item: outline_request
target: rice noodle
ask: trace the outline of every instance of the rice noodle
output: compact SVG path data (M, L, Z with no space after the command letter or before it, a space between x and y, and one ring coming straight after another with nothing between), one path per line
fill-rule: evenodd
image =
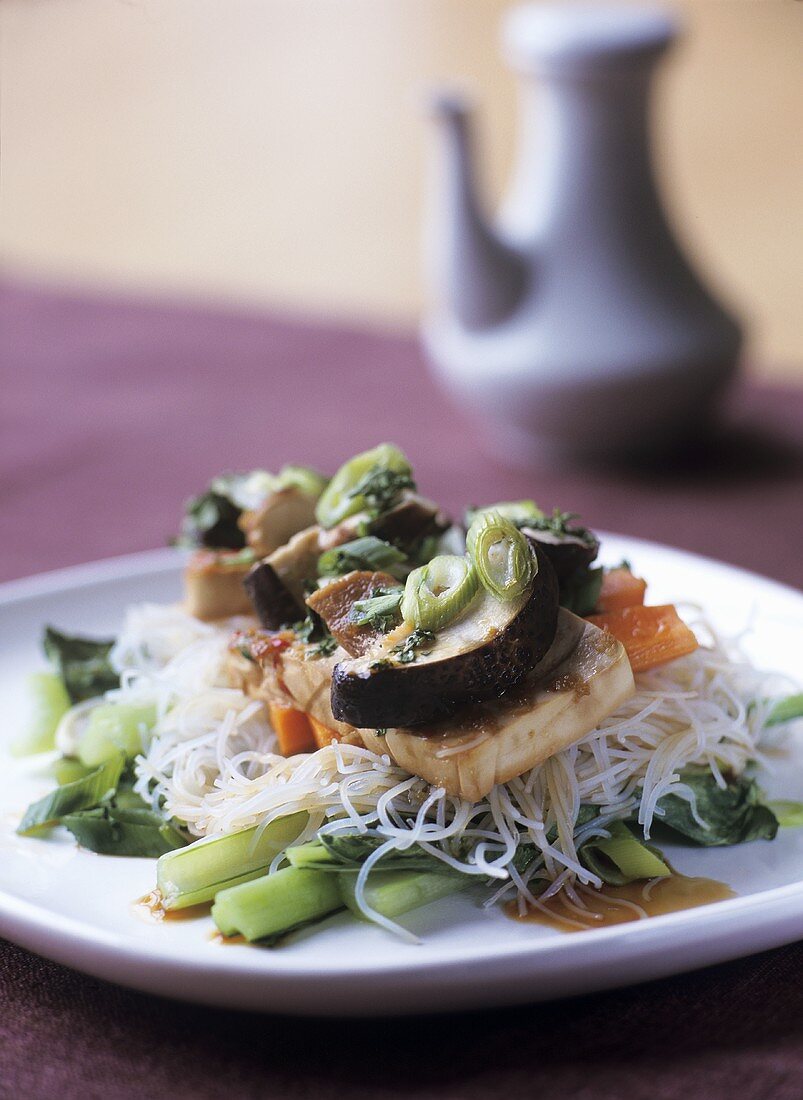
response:
M213 836L262 825L302 809L311 814L302 841L323 832L358 831L380 838L384 843L363 866L357 881L357 902L376 920L363 895L366 877L381 853L417 844L450 867L500 884L488 903L514 898L522 905L537 905L560 890L570 910L586 914L581 888L600 886L600 880L579 862L578 847L591 836L605 834L606 824L635 815L648 838L661 798L670 793L687 800L696 815L693 792L679 779L682 769L691 764L708 766L720 784L723 771L741 773L749 762L760 757L771 684L742 657L735 643L722 641L704 621L693 625L704 644L694 653L637 677L637 693L582 740L474 803L452 796L397 767L389 758L361 746L335 743L310 754L281 757L263 705L226 686L225 659L229 628L198 623L175 609L146 605L131 610L112 655L122 673L120 690L109 695L122 700L152 699L159 715L148 750L136 761L137 789L148 800L159 801L196 836ZM519 844L533 845L537 856L521 875L512 862ZM596 807L599 816L577 828L580 805Z

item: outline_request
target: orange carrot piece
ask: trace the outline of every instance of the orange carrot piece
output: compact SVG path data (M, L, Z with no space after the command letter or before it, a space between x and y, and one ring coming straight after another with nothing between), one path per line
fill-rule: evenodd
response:
M315 743L318 748L322 748L330 744L335 740L340 740L339 733L310 715L306 715L312 730Z
M691 629L679 617L674 605L646 606L637 605L606 613L589 616L590 622L611 634L623 644L634 672L641 672L694 651L699 646Z
M605 571L600 592L595 609L595 613L616 611L630 606L643 605L647 584L644 580L636 576L626 567L619 567Z
M270 723L278 739L280 752L285 756L291 756L299 753L315 751L316 741L307 715L303 712L291 707L269 704L269 717Z

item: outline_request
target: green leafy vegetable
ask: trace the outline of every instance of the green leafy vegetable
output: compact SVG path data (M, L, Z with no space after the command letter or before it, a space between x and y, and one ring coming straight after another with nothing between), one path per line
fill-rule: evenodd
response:
M70 757L62 757L55 761L52 767L52 771L57 783L62 786L83 778L90 774L93 769L85 766L78 760Z
M783 800L771 801L768 805L770 809L775 815L778 821L779 827L799 827L803 826L803 802Z
M681 781L689 786L694 795L697 815L706 825L701 825L692 813L690 803L676 794L664 795L657 803L656 824L680 834L695 844L703 846L726 846L758 839L772 840L778 832L778 819L768 805L762 803L760 790L754 778L747 776L729 777L725 788L720 788L710 770L702 768L688 768L681 772Z
M236 505L223 492L210 490L189 500L185 506L185 513L180 534L175 541L177 545L192 548L199 547L240 550L245 546L245 535L238 525L238 521L242 513L242 508Z
M305 659L313 659L333 653L337 647L337 641L328 631L322 618L311 609L304 620L293 625L293 629L300 641L307 643L310 647L305 654Z
M414 662L419 654L418 650L423 650L426 654L435 642L435 634L428 630L415 629L404 640L393 647L391 652L396 658L398 662L404 664Z
M671 868L665 863L659 850L637 839L623 822L617 821L606 826L610 838L595 837L583 844L578 853L582 865L598 876L605 883L616 886L644 879L667 876L671 874Z
M324 552L318 560L318 576L339 576L355 570L367 570L372 571L387 570L407 560L407 555L388 542L373 536L365 536Z
M59 822L70 831L81 846L99 854L132 857L144 857L157 858L168 852L187 845L189 839L175 825L157 812L144 807L127 809L114 806L108 806L64 815Z
M337 648L338 642L331 634L327 634L322 638L305 653L305 659L313 659L325 656L330 656Z
M790 696L775 703L770 713L766 723L767 727L782 724L803 717L803 693L798 693Z
M102 695L107 691L119 687L119 676L109 663L109 655L115 640L95 639L82 636L69 636L48 625L45 631L43 642L45 654L60 677L73 704Z
M17 830L19 835L31 835L41 828L59 823L62 818L83 810L94 809L114 795L122 774L125 762L122 753L108 760L98 768L84 777L63 785L28 807Z

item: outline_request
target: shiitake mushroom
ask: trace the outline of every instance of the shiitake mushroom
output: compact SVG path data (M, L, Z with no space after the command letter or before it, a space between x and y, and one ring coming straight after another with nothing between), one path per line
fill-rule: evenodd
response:
M337 663L333 671L331 700L334 717L358 728L414 727L450 714L463 705L500 696L523 678L547 652L555 636L558 612L559 581L544 551L536 545L533 549L537 569L531 585L514 600L500 601L483 589L463 615L434 636L416 638L407 626L386 636L380 645L358 658Z

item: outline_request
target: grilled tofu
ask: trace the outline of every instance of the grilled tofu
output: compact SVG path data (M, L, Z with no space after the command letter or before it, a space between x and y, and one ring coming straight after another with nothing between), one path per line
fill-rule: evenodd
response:
M183 603L188 614L205 621L217 620L237 615L251 614L253 610L243 586L243 581L251 566L250 561L243 563L241 551L219 551L199 550L193 554L184 572L185 599Z
M627 656L621 644L604 632L561 609L555 643L527 681L503 698L467 708L458 715L416 730L388 729L383 737L371 730L361 730L365 744L376 752L387 753L400 766L453 794L475 802L487 795L494 785L509 781L582 738L633 694L635 687Z

